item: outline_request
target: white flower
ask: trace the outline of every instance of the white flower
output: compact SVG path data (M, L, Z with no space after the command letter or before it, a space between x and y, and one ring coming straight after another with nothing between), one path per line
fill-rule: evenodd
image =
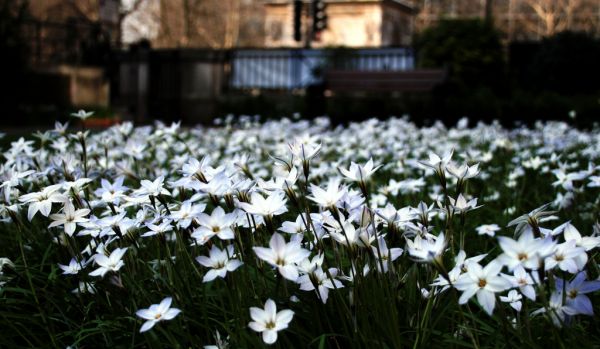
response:
M337 180L330 180L328 183L327 189L326 191L315 185L311 184L311 192L312 196L307 196L307 198L317 203L322 207L327 208L331 208L335 207L338 202L345 195L346 191L344 188L340 188L339 181Z
M305 216L307 215L303 214L302 215L298 215L295 222L287 221L282 223L282 226L278 229L279 231L291 234L298 234L302 233L307 230L306 229L306 224L304 220L303 217L307 217Z
M368 247L375 239L375 235L370 233L370 227L368 226L364 228L360 227L356 228L350 219L346 219L341 215L341 225L335 221L331 221L331 229L329 230L329 234L334 240L340 244L351 248L355 246L362 247Z
M200 161L194 158L189 159L188 162L183 165L181 172L186 177L194 177L204 182L208 182L205 175L209 170L212 174L213 169L210 165L210 157L205 157Z
M205 204L193 204L189 201L185 201L181 206L179 211L173 211L170 217L172 219L176 222L178 226L185 229L189 227L193 219L198 218L199 216L204 210L206 206Z
M297 283L300 284L300 289L304 291L311 291L315 289L324 305L327 302L329 289L343 288L343 284L338 280L334 279L337 277L338 271L336 268L329 268L328 271L331 278L319 267L311 272L301 276L298 278Z
M582 237L579 231L571 224L568 222L564 228L563 234L565 241L575 240L577 246L583 247L587 251L589 251L599 246L600 246L600 237L596 236L588 236Z
M270 248L258 247L253 247L254 251L259 258L265 261L274 267L278 268L279 273L285 278L292 281L296 281L298 278L298 269L296 265L305 259L311 252L301 247L300 241L303 236L295 235L300 237L300 239L296 239L292 238L290 242L286 244L285 240L279 233L274 233L271 238L269 244Z
M197 220L200 225L191 235L199 244L204 244L214 236L218 236L222 240L234 239L234 233L232 227L235 223L237 214L231 213L226 214L225 211L220 207L216 207L210 215L203 213L198 214Z
M83 267L87 264L85 260L84 260L80 262L78 261L74 258L73 257L70 261L69 265L65 265L59 264L58 265L61 270L63 270L63 275L75 275L79 273Z
M227 175L224 170L216 173L209 179L207 183L202 182L198 184L198 188L203 192L215 198L220 197L232 191L232 182L228 175Z
M257 181L258 186L263 190L268 191L272 191L283 190L290 191L293 187L297 180L299 176L296 167L292 167L290 171L283 174L275 177L269 181L265 181L259 178Z
M528 168L536 170L542 165L546 162L538 156L536 156L524 161L523 162L522 164L524 168Z
M352 162L351 163L349 170L342 168L338 168L341 174L352 181L357 182L366 182L372 175L374 173L381 167L381 165L374 167L373 160L371 157L364 167Z
M289 143L289 147L292 154L297 157L303 161L307 161L311 159L317 155L320 151L322 145L315 142L311 137L308 136L303 139L299 137L295 139L294 143Z
M18 186L23 178L27 177L36 172L32 170L22 171L17 171L14 165L4 172L4 180L0 186L0 188L3 188L4 192L5 201L10 203L10 195L13 187Z
M527 269L537 270L540 266L541 260L551 253L555 245L550 237L543 239L534 239L532 230L526 230L516 241L510 238L503 236L498 237L499 244L504 253L498 257L498 260L505 265L511 270L520 265Z
M163 235L165 232L172 231L171 221L169 220L164 220L161 224L157 225L149 223L145 224L147 225L145 226L151 230L141 235L141 237L148 237L156 235Z
M93 276L98 276L103 277L107 272L112 271L117 272L123 265L124 267L124 263L122 260L123 256L127 250L127 248L116 248L108 257L103 254L96 254L94 257L94 262L100 267L93 271L88 275Z
M69 114L73 117L80 118L78 119L84 120L92 116L94 113L93 111L87 112L84 110L81 109L74 113Z
M495 293L501 292L511 287L510 282L504 278L498 275L503 265L495 261L491 261L484 269L477 262L472 262L468 264L468 271L460 276L454 284L455 288L463 292L459 299L459 304L465 304L472 296L476 295L479 303L486 312L491 315L495 306Z
M448 197L451 206L454 211L454 212L463 213L464 213L478 208L482 206L477 206L477 198L472 199L467 202L467 201L462 194L459 194L459 195L456 200L450 197Z
M467 258L466 251L460 250L455 259L455 266L449 271L447 275L448 279L442 275L438 276L430 286L441 286L442 288L440 292L444 291L449 288L451 284L455 283L463 272L467 272L469 264L473 262L479 263L482 259L486 257L486 254L478 255L473 257Z
M501 229L497 224L485 224L476 228L478 235L490 235L488 236L492 237L496 234L494 233L498 231Z
M64 230L67 235L72 236L76 229L77 223L84 223L90 220L84 217L90 213L90 209L80 209L76 210L71 202L66 202L63 211L63 213L59 213L50 215L51 222L48 227L50 228L55 227L60 225L64 225Z
M136 315L147 321L141 326L140 333L150 330L156 323L166 320L170 320L176 317L182 310L175 308L171 308L172 299L171 297L167 297L158 304L152 304L149 308L145 309L141 309L136 312Z
M274 344L277 340L277 332L286 329L293 318L294 312L290 310L282 310L277 312L275 301L268 299L265 303L264 310L256 307L250 307L250 313L252 320L248 325L253 331L261 332L263 341L267 344Z
M29 193L19 197L19 201L29 204L28 213L28 219L30 222L38 211L44 216L48 217L51 211L52 203L60 202L64 202L68 199L66 196L57 192L62 186L61 184L57 184L46 187L40 192Z
M441 258L442 255L446 246L446 242L445 237L443 232L436 237L431 239L424 239L419 235L416 236L413 241L407 238L407 251L410 256L419 262L433 262Z
M457 167L451 163L447 167L448 172L459 180L463 180L472 178L476 177L479 173L479 166L478 162L476 165L469 166L465 164Z
M402 228L406 223L412 221L416 216L415 210L410 207L404 207L399 210L389 203L382 209L378 209L375 211L378 216L385 220L385 223L389 226L397 225Z
M261 194L254 192L251 196L251 203L240 202L238 206L248 213L267 217L271 217L275 215L279 215L283 213L287 212L286 200L282 192L276 192L272 193L265 199Z
M534 301L536 300L536 295L534 287L533 287L538 279L538 273L532 273L533 279L526 271L522 265L518 265L514 270L512 275L502 274L503 277L510 281L513 287L519 287L520 292L528 298ZM536 281L533 281L535 277Z
M591 176L588 178L590 182L589 182L587 186L590 187L600 187L600 176Z
M140 185L142 186L135 192L139 196L157 196L162 195L169 196L171 195L169 191L163 187L164 183L164 176L160 176L153 181L145 180L141 180Z
M553 182L553 186L562 186L563 189L570 191L574 190L574 186L573 181L581 181L585 179L587 175L584 171L573 173L566 173L561 169L556 169L551 172L556 176L557 180Z
M499 297L502 302L509 303L511 307L515 309L518 313L519 312L521 311L522 303L521 301L522 297L516 290L510 290L507 296L501 296Z
M101 179L101 188L97 189L94 193L98 196L104 201L108 203L118 204L121 199L125 197L125 193L129 188L123 185L124 177L121 176L115 179L113 183L112 183L105 179Z
M453 149L442 157L441 157L436 154L432 152L429 153L429 159L426 161L420 161L419 163L424 166L434 169L437 173L441 175L445 173L446 168L450 161L453 155Z
M211 268L205 275L203 278L203 282L209 282L218 277L224 278L227 272L230 272L235 270L243 264L238 259L233 259L234 255L234 249L233 245L228 245L224 251L213 245L209 252L209 256L200 256L196 258L197 262L206 267Z
M387 272L389 267L389 263L395 260L403 253L403 249L399 248L394 248L388 249L387 245L384 238L380 237L378 240L378 248L375 246L371 246L372 252L376 260L375 262L377 270L381 272ZM381 269L383 266L383 270Z
M588 257L583 247L576 247L576 240L570 240L564 243L556 245L553 254L549 256L545 259L545 270L550 270L557 266L562 270L574 274L583 269L588 260Z
M74 181L66 181L62 183L62 186L65 193L72 193L79 194L83 195L83 190L88 184L92 182L92 179L88 178L80 178Z

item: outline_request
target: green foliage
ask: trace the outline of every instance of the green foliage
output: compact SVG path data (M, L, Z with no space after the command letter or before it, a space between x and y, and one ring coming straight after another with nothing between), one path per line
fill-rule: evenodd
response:
M486 86L501 87L503 80L505 69L504 57L499 35L493 26L483 21L475 19L471 20L442 20L438 24L427 29L415 39L415 48L417 52L417 60L420 67L426 68L431 67L435 68L444 67L449 71L451 83L463 86L473 87Z
M531 63L526 68L526 72L523 81L526 85L537 91L544 90L555 92L565 95L587 94L600 92L600 63L600 41L585 33L567 32L561 32L542 41L532 59Z
M569 121L582 127L590 127L600 114L598 99L600 72L600 42L586 33L561 32L540 42L512 43L507 47L509 53L508 70L504 58L504 53L497 31L485 22L477 20L446 20L424 31L415 41L419 67L445 67L449 74L449 79L430 94L428 108L416 110L407 106L406 112L418 119L425 117L442 119L451 125L463 115L480 120L498 119L507 126L519 121L530 123L536 120L569 120L569 112L574 111L577 119Z

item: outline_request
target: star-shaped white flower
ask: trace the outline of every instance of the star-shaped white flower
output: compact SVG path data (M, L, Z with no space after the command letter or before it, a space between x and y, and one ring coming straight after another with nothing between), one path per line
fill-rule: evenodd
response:
M213 236L217 235L222 240L234 239L235 236L232 227L235 224L237 217L235 213L225 213L222 207L217 207L212 211L211 215L204 213L199 213L197 217L197 221L200 226L191 234L192 238L196 239L197 243L202 245L209 241Z
M209 252L209 256L200 256L196 258L197 262L206 267L211 269L207 272L203 278L203 282L209 282L213 280L217 277L225 278L227 272L232 272L242 265L243 263L236 259L234 259L234 245L228 245L223 251L214 245Z
M495 293L511 288L511 283L506 279L499 275L502 265L496 261L492 261L486 267L482 267L479 263L473 262L469 263L467 272L461 275L454 284L455 288L463 292L459 299L459 304L465 304L472 296L476 295L479 303L486 312L491 315L495 306Z
M414 258L418 262L434 262L440 259L446 246L445 234L443 232L433 239L424 239L419 235L416 236L414 240L407 239L407 251L410 257Z
M302 262L311 252L301 247L300 239L303 237L299 235L294 235L289 243L286 243L284 238L279 233L274 233L271 238L269 244L270 248L260 247L252 247L257 256L274 267L278 268L279 273L285 278L295 282L298 278L298 268L296 264ZM295 238L295 236L299 236L299 238Z
M238 206L248 213L267 217L271 217L275 215L279 215L283 213L287 212L286 200L282 192L276 192L272 193L265 199L261 194L254 192L251 196L251 203L240 202Z
M66 234L70 236L74 234L78 222L79 223L84 223L89 221L89 219L85 217L90 213L90 209L80 209L76 210L71 202L66 202L63 211L63 213L59 213L50 215L51 222L48 227L50 228L62 225L64 225L64 229Z
M373 160L371 157L368 162L363 166L361 166L353 162L351 162L350 168L347 170L343 168L338 168L341 174L350 180L356 182L366 182L382 165L374 166Z
M250 308L250 313L252 320L248 325L254 331L262 333L262 339L267 344L274 344L277 340L277 332L287 328L293 317L294 313L292 310L282 310L277 312L275 301L268 299L265 304L264 309L253 307Z
M30 222L38 211L44 216L48 217L52 208L52 203L63 202L67 200L66 196L57 191L63 186L60 184L56 184L45 187L42 191L25 194L19 197L19 201L29 204L28 211L28 219Z
M162 235L167 232L172 231L173 228L171 224L171 220L166 219L168 220L164 220L161 224L157 225L149 223L146 224L146 227L151 230L141 235L141 237L148 237L156 235Z
M502 229L496 224L485 224L476 228L478 235L488 235L492 238L498 230Z
M171 297L167 297L158 304L152 304L149 308L145 309L141 309L136 312L136 315L147 321L141 326L140 332L144 332L149 330L158 322L166 320L170 320L176 317L182 310L175 308L171 308L172 299Z
M107 272L112 271L116 272L125 264L122 260L124 255L128 248L116 248L108 257L103 254L96 254L94 257L94 262L100 267L93 271L88 275L93 276L98 276L103 277Z
M69 114L73 117L78 118L82 120L84 120L92 116L94 113L93 111L87 112L84 110L81 109L74 113Z
M328 183L327 190L324 190L319 187L315 185L311 184L311 192L312 196L307 196L307 198L315 202L321 206L325 208L331 208L335 207L345 194L347 189L343 188L340 188L339 181L337 180L330 180Z

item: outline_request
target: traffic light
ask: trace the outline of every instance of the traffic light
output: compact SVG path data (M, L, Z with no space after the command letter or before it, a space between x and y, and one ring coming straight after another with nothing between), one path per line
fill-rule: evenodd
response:
M303 5L302 0L294 0L293 24L294 26L293 36L295 41L300 42L302 39L302 9Z
M326 5L324 0L312 0L312 13L313 35L318 38L320 36L320 32L327 28L327 22Z

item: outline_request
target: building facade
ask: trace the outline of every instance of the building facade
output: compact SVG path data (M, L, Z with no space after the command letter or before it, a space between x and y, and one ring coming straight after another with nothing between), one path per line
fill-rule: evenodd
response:
M294 41L294 6L293 1L285 0L266 0L265 5L265 47L360 47L364 48L375 47L406 46L410 44L413 33L413 26L415 10L411 2L403 0L323 0L326 6L327 26L315 40L311 32L312 21L311 10L311 1L304 1L302 15L302 37L300 41Z

